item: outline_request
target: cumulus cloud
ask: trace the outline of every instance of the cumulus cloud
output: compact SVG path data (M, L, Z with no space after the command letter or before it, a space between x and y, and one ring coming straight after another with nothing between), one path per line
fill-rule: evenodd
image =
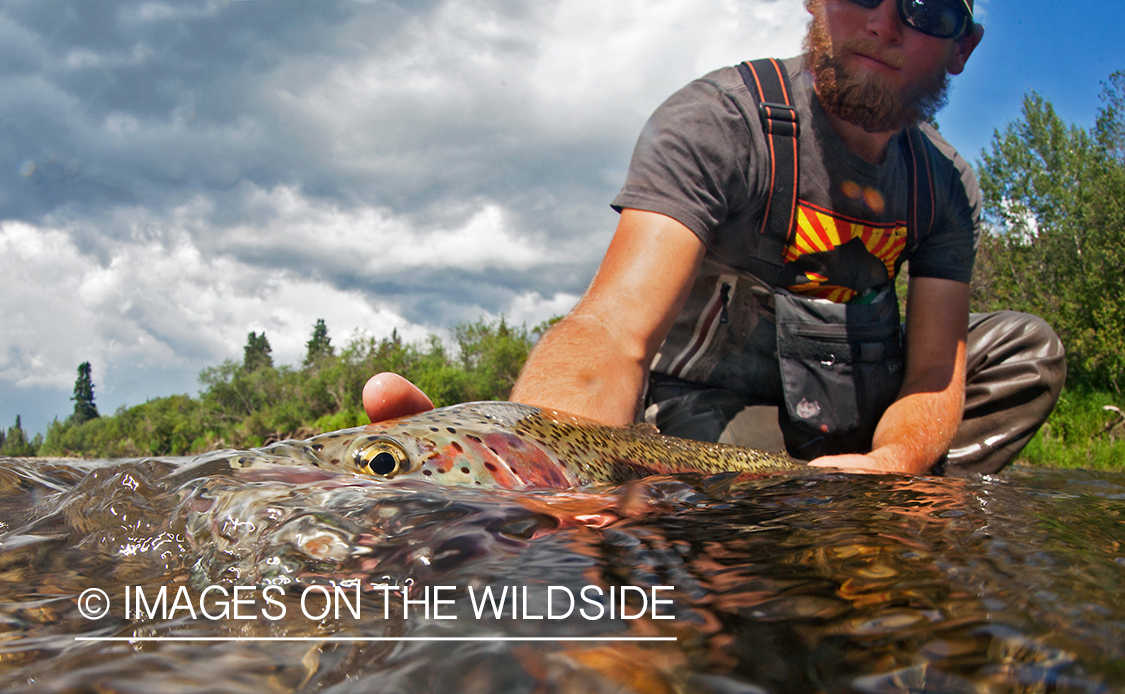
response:
M250 330L267 331L279 363L299 362L315 317L325 318L339 336L359 332L380 336L397 329L406 339L423 339L428 331L403 319L390 304L373 301L360 292L338 290L325 282L246 264L228 256L203 254L184 230L167 240L113 243L106 264L91 263L65 230L8 222L0 224L0 292L5 298L5 329L0 335L0 381L18 390L42 388L66 391L73 385L75 365L89 359L107 396L119 392L122 379L151 397L163 394L129 374L187 370L191 379L179 388L186 391L200 367L238 356Z
M389 274L405 269L431 267L473 270L525 267L546 261L546 254L529 240L516 236L503 208L492 202L478 206L461 205L463 222L456 228L421 229L386 209L363 207L347 209L308 199L292 188L281 187L268 192L255 191L248 204L269 211L269 234L263 233L261 219L225 230L213 246L238 255L277 254L286 267L315 267L352 268L357 272L374 276Z
M239 355L249 330L266 330L279 363L297 362L315 319L324 317L337 341L360 329L380 337L394 329L411 338L444 331L457 322L499 316L531 326L571 308L592 275L617 219L607 205L623 178L634 139L650 111L684 82L715 67L762 55L792 55L799 46L806 14L797 0L323 0L175 0L17 0L0 7L0 314L0 425L19 411L36 431L53 415L66 416L77 363L92 360L102 410L173 392L193 391L199 369Z

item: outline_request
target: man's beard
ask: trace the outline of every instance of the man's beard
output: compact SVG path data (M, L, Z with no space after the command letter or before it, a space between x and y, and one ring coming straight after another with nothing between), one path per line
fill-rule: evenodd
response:
M879 75L870 73L854 74L834 56L833 45L820 8L816 8L805 41L805 66L814 76L817 93L824 108L835 115L871 133L896 131L924 120L930 120L948 101L949 75L944 65L926 80L903 93L892 88ZM875 41L855 40L842 43L838 50L844 54L859 52L876 57L896 67L897 56L887 55Z

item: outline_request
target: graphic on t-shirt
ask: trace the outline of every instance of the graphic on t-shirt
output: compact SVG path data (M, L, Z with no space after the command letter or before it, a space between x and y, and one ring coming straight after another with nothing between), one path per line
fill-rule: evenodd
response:
M878 290L895 277L896 262L906 246L907 230L905 223L881 224L845 217L803 201L798 201L797 232L785 252L786 284L791 291L843 303Z

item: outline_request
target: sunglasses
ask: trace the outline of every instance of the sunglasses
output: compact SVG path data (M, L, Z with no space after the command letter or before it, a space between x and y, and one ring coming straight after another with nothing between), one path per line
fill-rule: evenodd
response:
M964 35L972 23L972 15L965 1L948 2L944 0L896 0L899 15L905 24L925 34L938 38L955 38ZM869 9L873 9L879 6L883 0L848 0L854 4Z

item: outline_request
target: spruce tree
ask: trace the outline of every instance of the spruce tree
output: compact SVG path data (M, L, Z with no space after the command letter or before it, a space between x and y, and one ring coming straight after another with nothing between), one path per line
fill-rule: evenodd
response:
M272 367L271 347L264 332L260 336L254 332L249 333L246 345L244 349L244 369L248 372L252 372L264 367Z
M87 361L79 365L77 371L78 375L74 388L74 394L71 399L75 401L74 411L71 420L76 424L98 418L99 414L94 399L94 386L92 380L92 365Z
M307 354L303 365L308 366L314 363L323 357L332 356L334 351L329 337L324 319L317 319L311 338L307 343Z
M15 457L21 457L32 456L36 454L36 449L32 444L28 442L26 434L22 428L21 417L17 414L15 425L9 429L0 448L0 455Z

